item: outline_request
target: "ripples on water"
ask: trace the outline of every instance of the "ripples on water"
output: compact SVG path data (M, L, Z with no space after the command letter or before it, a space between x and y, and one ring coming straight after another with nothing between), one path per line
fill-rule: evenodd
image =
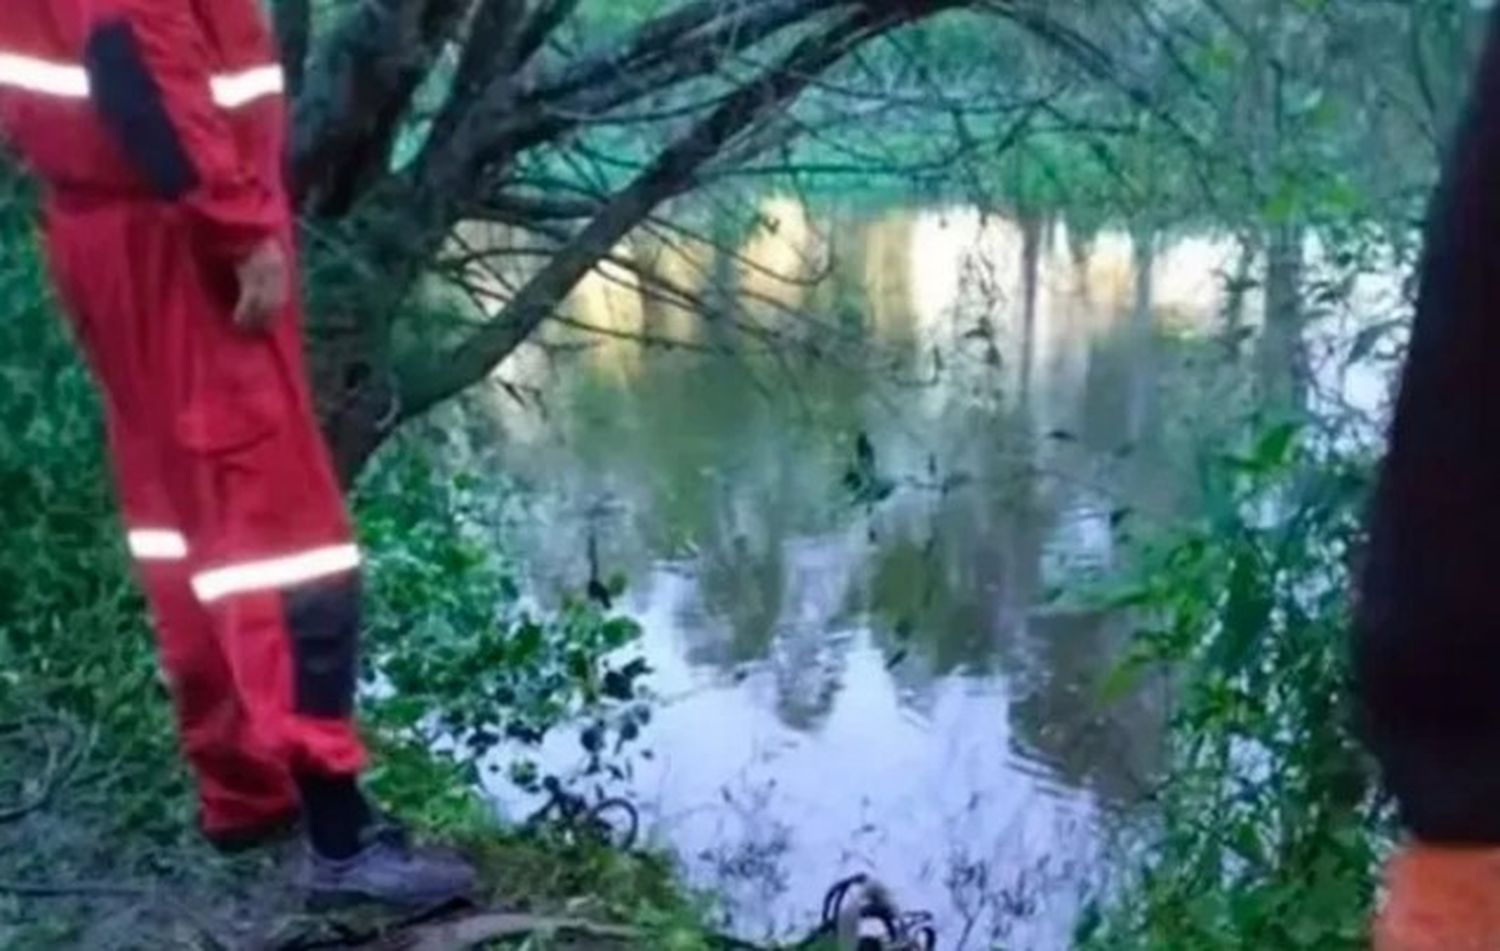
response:
M799 204L778 202L764 212L778 227L752 236L732 276L745 296L745 319L820 334L855 323L881 357L862 367L814 363L785 378L730 358L671 353L614 342L560 367L524 354L504 374L544 393L545 413L496 401L505 432L501 464L525 483L531 512L515 541L543 586L578 583L588 535L599 538L609 569L627 571L662 707L645 737L654 757L637 760L628 792L643 806L653 840L676 851L692 881L720 893L731 926L746 937L795 935L812 925L825 887L850 872L875 871L909 904L938 914L945 948L1063 948L1082 902L1102 886L1108 818L1138 799L1158 766L1163 702L1149 692L1103 710L1096 691L1126 637L1120 619L1048 605L1054 591L1117 566L1127 512L1169 515L1182 495L1165 400L1197 399L1176 416L1227 414L1236 384L1212 360L1210 338L1226 319L1258 321L1254 298L1236 303L1224 288L1238 252L1230 241L1199 237L1166 246L1152 262L1149 294L1136 280L1142 263L1125 237L1106 234L1080 253L1060 227L1037 230L1034 280L1027 281L1026 229L967 210L901 211L819 227ZM571 302L579 321L619 332L713 342L699 321L616 275L592 278ZM725 271L701 246L632 250L681 285ZM855 504L844 482L862 432L892 493L874 505ZM573 740L555 737L544 756L556 765L573 761ZM814 312L812 324L786 317L785 306ZM891 383L928 374L926 386ZM1166 340L1204 337L1197 347Z

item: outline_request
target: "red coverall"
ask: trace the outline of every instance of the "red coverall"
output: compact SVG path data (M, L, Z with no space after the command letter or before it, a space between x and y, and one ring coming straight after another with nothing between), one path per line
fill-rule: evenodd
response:
M310 403L295 304L264 335L241 332L231 322L237 293L235 265L267 238L292 246L292 220L283 181L286 106L273 41L256 0L0 0L0 130L45 185L45 232L52 275L105 397L111 451L130 549L151 604L186 755L198 777L202 828L213 837L281 820L297 809L293 773L344 777L360 770L365 754L351 721L358 635L358 550Z

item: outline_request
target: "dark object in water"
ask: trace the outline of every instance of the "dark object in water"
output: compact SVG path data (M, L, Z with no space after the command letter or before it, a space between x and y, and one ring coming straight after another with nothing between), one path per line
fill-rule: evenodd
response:
M584 796L565 789L556 777L548 776L543 784L549 800L526 820L525 827L534 830L548 825L567 835L583 835L623 851L633 848L639 836L640 826L639 812L633 804L619 797L601 797L592 802Z
M600 570L597 535L591 527L587 542L587 552L589 575L586 591L589 598L607 611L613 610L613 596L609 588L602 580Z
M856 875L836 883L825 896L820 927L801 946L806 948L829 936L835 937L837 951L936 951L937 941L931 915L924 912L901 912L887 888L877 880L865 875ZM875 935L862 933L868 925L874 925L882 933Z

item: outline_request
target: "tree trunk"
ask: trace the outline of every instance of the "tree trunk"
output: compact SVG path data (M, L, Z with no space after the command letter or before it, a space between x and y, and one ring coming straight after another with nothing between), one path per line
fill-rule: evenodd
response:
M1259 347L1260 402L1275 413L1295 413L1305 408L1309 373L1303 337L1304 324L1301 291L1304 269L1303 233L1301 228L1294 225L1280 225L1272 228L1267 240L1265 324Z
M1294 413L1305 405L1306 374L1303 341L1303 310L1301 302L1304 229L1293 212L1269 225L1266 237L1266 301L1265 324L1259 345L1258 374L1260 404L1274 413ZM1283 0L1268 5L1260 27L1260 63L1255 88L1258 119L1253 157L1259 189L1269 197L1281 185L1275 172L1287 145L1286 122L1287 115L1284 64L1290 60L1290 44Z
M346 489L351 487L364 467L394 429L401 417L399 397L393 376L373 359L369 350L361 346L358 335L352 335L347 340L310 347L309 360L319 417L341 482Z
M307 279L307 361L317 410L341 480L350 487L374 453L408 415L401 401L402 371L395 332L400 318L432 310L421 301L424 270L441 243L413 238L404 248L386 232L399 232L399 228L364 225L359 219L369 212L363 210L355 220L320 223L321 241L305 230L302 257ZM442 344L443 328L403 326L404 336L415 337L422 347Z
M1129 385L1126 417L1127 443L1138 446L1144 439L1153 414L1156 377L1153 355L1154 315L1154 267L1158 239L1153 230L1138 228L1132 231L1132 252L1134 276L1134 296L1128 332Z
M1019 373L1020 402L1024 405L1029 401L1034 380L1037 336L1036 332L1040 287L1040 264L1045 222L1038 214L1022 213L1021 220L1023 242L1022 249L1023 301L1020 368Z
M1237 350L1245 322L1247 302L1254 278L1259 241L1249 236L1243 236L1240 241L1240 248L1234 272L1230 279L1223 316L1225 334Z

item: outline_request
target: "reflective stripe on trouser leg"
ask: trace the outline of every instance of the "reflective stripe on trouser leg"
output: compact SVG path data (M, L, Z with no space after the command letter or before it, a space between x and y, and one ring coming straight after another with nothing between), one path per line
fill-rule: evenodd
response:
M175 530L156 528L135 528L127 531L127 546L130 553L136 560L144 562L163 561L185 561L190 553L185 535Z
M362 563L357 545L345 544L305 550L277 557L235 563L200 572L193 579L194 589L201 601L208 604L234 595L291 588L306 583L354 571Z
M327 719L351 717L357 672L360 614L359 550L354 544L317 548L281 557L237 563L198 573L192 581L196 595L206 606L240 596L274 593L280 596L287 636L293 657L292 685L294 711L299 715Z

